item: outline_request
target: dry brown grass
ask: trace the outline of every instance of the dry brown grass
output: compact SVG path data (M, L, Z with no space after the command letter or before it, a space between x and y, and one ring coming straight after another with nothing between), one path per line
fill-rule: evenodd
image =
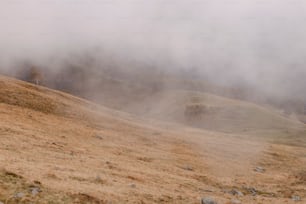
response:
M1 167L7 169L0 172L0 201L4 202L9 199L11 203L109 203L199 203L200 198L204 196L213 197L221 203L225 203L236 197L224 191L233 188L244 190L250 185L258 190L258 196L247 194L239 199L244 203L294 203L288 196L295 194L305 197L305 183L296 181L304 179L305 160L306 150L302 147L274 144L270 144L237 135L206 131L173 124L167 124L137 118L133 116L104 108L66 94L35 86L11 79L0 77L0 119L0 159ZM30 196L29 191L30 185L38 185L43 191L36 196ZM263 165L268 170L263 174L258 174L252 170L258 165ZM10 200L17 192L24 192L23 201L17 200ZM283 184L290 183L289 187Z

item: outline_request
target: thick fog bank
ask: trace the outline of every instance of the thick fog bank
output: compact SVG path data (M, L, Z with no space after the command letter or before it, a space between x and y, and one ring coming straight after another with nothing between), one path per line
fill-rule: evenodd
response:
M269 98L266 100L283 101L306 101L306 73L306 29L304 25L306 18L306 3L301 0L256 0L167 0L147 1L141 0L111 1L105 0L5 0L0 2L0 72L25 77L26 67L35 67L43 72L45 83L61 89L73 89L75 93L90 92L95 95L96 89L102 79L127 83L135 90L145 84L157 90L167 85L169 74L174 78L178 77L182 83L185 75L187 81L203 81L190 87L203 87L207 80L211 84L241 92L244 97L253 98ZM185 86L173 82L177 86Z

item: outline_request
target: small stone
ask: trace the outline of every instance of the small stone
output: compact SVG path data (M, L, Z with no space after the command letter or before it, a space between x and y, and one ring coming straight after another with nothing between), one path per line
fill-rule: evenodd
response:
M24 197L24 193L20 192L18 193L16 193L14 197L17 198L23 198Z
M210 198L202 198L201 203L202 204L217 204L217 202Z
M36 180L35 179L34 184L39 185L41 185L41 182Z
M96 177L94 180L96 183L104 184L105 182L99 175L97 176Z
M182 167L182 169L189 171L193 171L193 168L192 167L187 165L187 166Z
M247 189L253 196L256 196L257 194L257 190L255 188L251 187Z
M130 184L129 186L132 188L136 188L136 184Z
M244 194L240 191L236 189L234 189L229 192L229 193L233 195L242 196L244 196Z
M253 170L260 173L264 173L266 171L265 168L261 167L257 167Z
M232 199L231 202L231 204L241 204L241 201L240 200Z
M295 201L301 201L301 197L296 195L294 195L293 197L292 195L292 200Z
M256 196L258 192L254 187L244 187L242 188L246 191L249 191L247 192L253 195L251 196Z
M99 135L95 135L94 137L98 139L103 140L103 137Z
M35 196L42 191L41 190L41 189L37 187L34 187L29 190L31 190L31 194L34 196Z

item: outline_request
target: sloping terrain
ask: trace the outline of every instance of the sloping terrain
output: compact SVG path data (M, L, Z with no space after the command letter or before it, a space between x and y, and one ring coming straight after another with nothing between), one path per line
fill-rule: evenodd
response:
M66 92L89 100L113 109L137 113L142 116L146 114L173 122L177 122L198 127L220 130L228 132L243 131L249 131L253 129L268 127L270 129L271 121L275 120L273 127L280 120L280 125L288 123L288 120L282 122L281 118L274 116L282 114L282 118L287 117L293 117L303 123L305 123L305 118L306 108L303 97L299 94L294 97L290 97L280 98L260 91L246 83L240 82L236 82L233 84L218 84L209 77L197 76L194 72L178 71L173 72L146 65L123 63L116 63L109 58L103 59L103 62L96 64L94 59L81 55L68 63L60 69L43 69L44 65L35 64L30 62L16 66L18 68L6 73L10 75L25 81L42 84L50 88ZM184 113L186 109L193 110L198 107L202 113L192 117L185 117ZM265 119L258 126L254 127L254 121L258 122L261 118ZM271 113L271 107L277 108L279 113ZM263 105L269 108L262 108ZM201 117L204 115L208 117Z
M221 119L218 118L220 127L208 130L191 128L183 125L162 123L158 121L141 118L102 107L67 94L4 77L0 77L0 169L0 201L4 203L171 203L198 203L202 197L212 197L220 203L231 203L231 199L237 199L244 203L295 203L294 199L306 197L306 150L302 145L298 146L286 145L297 139L289 128L283 144L269 143L247 135L239 131L229 131L221 129ZM304 127L303 125L262 108L241 102L238 109L236 102L207 95L202 96L210 98L205 101L205 106L222 106L225 101L230 110L247 111L259 115L246 122L248 128L254 130L260 127L262 132L280 128L285 130L289 127L302 132ZM180 115L187 113L180 106L160 104L160 111L152 109L149 115L174 117L181 121ZM239 125L239 116L229 128ZM265 168L263 172L253 171L258 166ZM230 118L220 113L220 117L224 117L228 125ZM192 103L202 103L197 97ZM176 98L170 104L181 103ZM222 133L211 130L222 130ZM193 111L189 112L193 117Z
M290 136L290 141L293 142L293 137L298 145L306 134L305 129L305 125L296 119L290 118L278 111L271 108L259 106L255 104L251 103L227 98L206 93L197 92L182 90L173 90L171 91L167 91L150 96L149 98L142 103L138 103L134 106L125 107L127 111L140 115L143 115L161 120L177 123L203 129L221 132L248 135L254 135L262 139L275 140L286 140L287 136Z

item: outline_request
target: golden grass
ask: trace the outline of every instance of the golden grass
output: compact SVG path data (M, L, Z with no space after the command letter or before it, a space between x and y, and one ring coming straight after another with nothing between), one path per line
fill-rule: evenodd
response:
M270 144L254 138L250 140L248 135L225 134L215 131L207 131L174 124L166 124L134 117L95 105L67 94L32 85L0 76L0 118L0 157L1 167L7 169L0 172L0 201L4 202L8 199L9 203L109 203L174 203L178 204L189 203L198 203L203 196L213 197L220 203L227 203L235 197L223 191L228 188L244 189L244 186L256 187L259 193L256 197L248 194L240 198L243 204L251 200L255 203L292 203L288 196L298 192L300 196L305 196L303 183L296 184L298 175L300 179L304 179L305 160L301 157L306 154L305 148L273 144L276 148L271 148ZM228 107L246 110L251 107L250 113L255 114L254 121L262 120L267 116L277 121L270 121L273 128L285 125L287 120L268 110L242 102L206 95L202 99L200 94L193 102L219 107L223 104ZM253 168L259 164L263 164L267 170L264 175L254 173ZM35 185L43 191L34 198L28 190ZM173 99L172 104L179 110L181 102L186 100L183 96L180 100ZM20 192L25 193L21 200L15 199L14 195ZM294 134L293 130L282 128L287 135ZM257 121L259 124L254 124L253 130L263 121ZM270 133L268 129L261 128L265 133ZM268 197L274 192L277 197ZM237 126L235 131L240 130L242 126ZM272 129L273 134L279 132ZM294 186L286 186L288 182Z

